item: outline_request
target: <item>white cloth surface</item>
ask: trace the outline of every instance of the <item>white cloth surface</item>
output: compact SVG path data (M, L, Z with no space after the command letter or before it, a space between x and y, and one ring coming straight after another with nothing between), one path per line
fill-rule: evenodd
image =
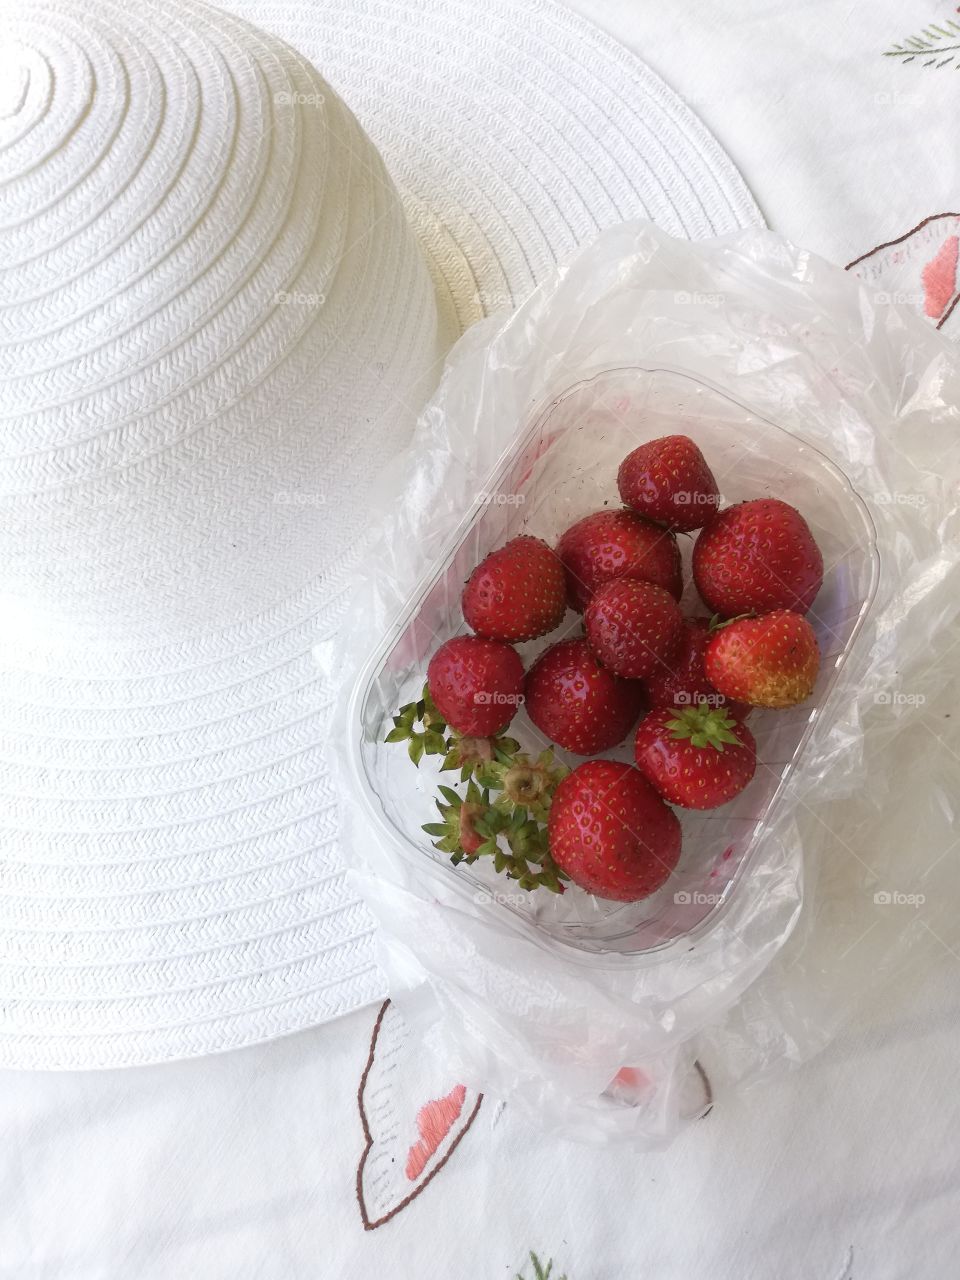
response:
M957 208L960 167L953 126L960 84L953 65L940 69L883 55L930 25L958 18L956 6L948 0L879 0L868 7L829 0L790 6L775 0L699 0L684 9L682 21L650 0L575 0L576 9L640 54L700 116L740 168L769 225L785 237L843 265L876 244L903 233L930 214Z
M357 1166L364 1146L356 1095L377 1010L370 1008L327 1026L252 1049L164 1067L83 1075L0 1073L0 1275L18 1280L206 1279L349 1280L370 1275L410 1278L535 1276L528 1250L555 1261L551 1280L867 1280L937 1280L957 1274L960 1108L955 1082L960 1048L960 958L943 949L885 1000L880 996L820 1057L794 1073L727 1098L665 1153L639 1156L627 1149L584 1149L535 1134L520 1117L486 1100L436 1180L384 1224L365 1232L356 1195ZM649 1L577 0L574 6L634 49L691 102L739 165L773 228L842 263L957 205L955 115L960 83L952 69L901 63L882 54L927 24L955 17L952 4L883 0L867 9L832 3L803 6L722 0L674 14ZM421 1099L390 1088L403 1069L376 1084L369 1110L386 1116L379 1178L385 1202L404 1184L403 1153L417 1145L417 1105L438 1095L431 1083ZM396 1158L388 1153L391 1132L399 1133ZM956 734L945 748L960 757Z
M519 1117L485 1104L448 1166L405 1210L373 1232L362 1230L353 1179L362 1144L355 1094L374 1015L372 1009L268 1045L168 1066L38 1078L7 1073L0 1103L4 1140L0 1274L17 1280L229 1277L233 1280L352 1280L368 1276L482 1279L534 1275L526 1259L531 1248L571 1280L908 1280L955 1276L960 1105L955 1083L960 989L953 960L925 985L909 1013L848 1034L798 1073L724 1100L664 1153L639 1156L624 1148L585 1148L534 1133Z

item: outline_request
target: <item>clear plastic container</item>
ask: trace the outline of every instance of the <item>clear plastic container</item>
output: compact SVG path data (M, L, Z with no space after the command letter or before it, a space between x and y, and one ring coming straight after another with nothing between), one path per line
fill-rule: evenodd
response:
M867 508L839 468L789 429L756 415L729 394L677 369L635 367L603 370L570 386L523 424L515 446L487 479L479 478L476 501L439 562L433 566L356 684L351 705L350 761L373 822L396 847L426 869L428 861L443 869L480 909L511 913L514 925L585 959L591 954L637 964L668 946L685 947L712 927L750 873L751 861L782 798L788 773L801 767L810 728L854 644L875 595L879 568L875 529ZM758 774L745 791L731 803L711 812L677 811L683 826L683 851L676 871L657 893L638 903L623 904L595 898L571 884L562 896L543 889L527 894L495 872L487 859L454 868L420 829L434 819L440 761L428 756L415 770L402 747L382 741L399 706L418 697L430 656L448 638L467 631L459 604L464 581L485 555L519 533L531 533L554 545L568 525L593 511L620 506L615 476L621 459L641 442L669 433L686 433L701 447L718 481L723 505L770 495L795 505L806 518L824 555L824 584L809 615L821 646L822 664L814 696L802 706L784 711L753 711L749 724L758 744ZM582 618L569 610L561 627L547 637L518 647L527 667L546 646L581 630ZM689 565L695 535L680 535L686 586L682 607L690 616L707 614L692 584ZM540 751L545 741L521 709L508 730L527 750ZM631 739L606 756L631 761ZM583 758L558 750L557 756L572 767ZM803 422L789 424L802 434Z

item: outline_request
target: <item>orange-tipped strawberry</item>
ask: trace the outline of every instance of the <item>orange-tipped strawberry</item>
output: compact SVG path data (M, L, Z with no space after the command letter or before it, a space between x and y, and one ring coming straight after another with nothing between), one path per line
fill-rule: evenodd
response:
M563 567L556 553L543 540L526 535L515 538L487 556L472 573L463 592L462 607L466 622L478 636L515 643L534 639L551 631L562 622L566 609L566 593Z
M636 766L670 804L700 810L712 809L729 801L741 792L753 778L756 768L756 745L750 730L724 711L700 707L677 712L661 707L649 713L639 725L635 741Z
M707 646L704 662L707 677L712 685L728 698L760 707L785 708L802 702L813 693L819 668L820 654L815 634L810 624L801 614L786 610L779 610L756 618L738 619L718 629Z
M711 519L718 509L719 493L716 481L700 449L690 438L684 435L672 435L656 439L640 446L628 455L620 465L617 480L620 496L626 505L648 519L679 531L691 531L699 528Z

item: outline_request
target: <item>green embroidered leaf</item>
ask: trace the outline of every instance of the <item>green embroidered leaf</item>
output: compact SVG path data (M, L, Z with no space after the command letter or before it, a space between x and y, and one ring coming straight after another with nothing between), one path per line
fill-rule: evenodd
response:
M538 1256L531 1250L529 1254L530 1263L532 1270L528 1276L525 1266L523 1271L515 1274L514 1280L567 1280L567 1275L555 1276L553 1270L553 1260L549 1260L545 1263L541 1262Z
M889 49L883 52L883 56L900 59L903 64L922 59L921 65L926 67L933 66L940 68L953 64L957 53L960 49L960 26L951 19L944 21L942 26L933 23L922 29L920 34L906 37L902 43L896 43Z

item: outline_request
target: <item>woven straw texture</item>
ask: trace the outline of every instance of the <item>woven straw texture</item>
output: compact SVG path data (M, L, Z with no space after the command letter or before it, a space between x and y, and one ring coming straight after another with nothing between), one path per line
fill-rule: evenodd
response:
M566 253L605 224L643 213L677 234L704 235L759 219L734 169L688 111L635 60L575 19L545 4L462 6L453 0L237 5L231 16L191 1L35 0L0 12L0 608L4 621L0 667L0 1065L42 1068L118 1066L224 1050L318 1023L381 995L369 917L346 886L337 851L336 809L322 755L331 696L311 653L336 628L375 472L402 447L435 375L438 350L453 330L522 296ZM337 93L357 112L375 148Z

